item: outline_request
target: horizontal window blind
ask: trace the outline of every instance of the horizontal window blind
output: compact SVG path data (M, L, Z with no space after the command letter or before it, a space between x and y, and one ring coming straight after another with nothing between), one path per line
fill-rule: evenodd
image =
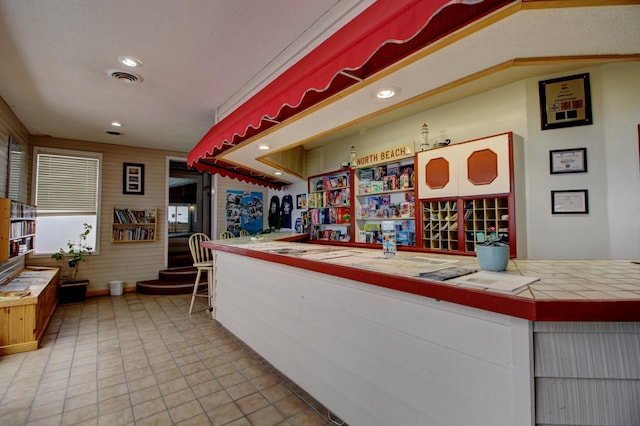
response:
M62 214L71 215L97 214L98 202L99 168L99 158L43 153L38 153L37 158L36 203L38 215L58 215Z

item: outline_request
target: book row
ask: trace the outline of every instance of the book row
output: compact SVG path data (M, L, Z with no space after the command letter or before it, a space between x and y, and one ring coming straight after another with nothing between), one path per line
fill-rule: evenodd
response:
M112 235L114 241L134 241L151 240L155 240L155 229L151 228L136 227L138 228L114 229Z
M143 210L121 209L113 209L113 222L119 224L130 224L155 223L156 218L154 210Z

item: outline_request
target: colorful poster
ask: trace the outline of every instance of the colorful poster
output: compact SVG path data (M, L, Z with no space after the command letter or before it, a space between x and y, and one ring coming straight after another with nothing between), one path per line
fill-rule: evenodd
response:
M241 229L247 230L252 235L262 231L263 229L263 194L260 192L254 192L234 190L227 190L226 217L226 230L232 231L237 237Z

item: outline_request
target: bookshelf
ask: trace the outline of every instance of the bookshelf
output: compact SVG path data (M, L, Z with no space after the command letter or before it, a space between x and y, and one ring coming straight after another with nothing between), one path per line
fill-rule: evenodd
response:
M116 243L133 242L149 242L156 241L157 231L157 209L142 209L120 208L113 207L113 212L111 241Z
M5 262L13 258L24 255L34 250L36 227L36 207L21 203L5 198L0 198L0 262Z
M355 228L356 242L366 244L382 244L382 221L390 221L394 222L396 241L397 246L416 246L415 209L415 179L414 160L413 156L354 170L355 186Z
M348 242L352 240L351 216L352 198L351 189L352 173L350 169L346 169L308 177L308 190L307 205L309 214L310 228L309 234L310 240L317 241Z

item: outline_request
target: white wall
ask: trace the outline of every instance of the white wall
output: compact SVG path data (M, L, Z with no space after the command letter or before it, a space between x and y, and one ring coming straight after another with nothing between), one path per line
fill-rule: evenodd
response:
M640 63L620 63L577 69L558 75L545 75L501 87L391 123L310 151L308 169L311 175L336 169L348 157L349 147L354 144L359 155L379 149L414 141L419 148L421 124L428 123L430 141L445 136L455 143L510 131L524 141L524 161L516 164L517 172L524 170L524 185L516 187L516 195L525 195L525 207L519 205L515 215L526 217L526 223L518 223L517 234L526 236L526 257L532 259L622 259L640 258L640 221L636 218L640 207L640 182L637 126L640 120ZM594 124L541 131L538 81L583 72L590 72ZM549 173L549 150L587 147L588 173L553 175ZM589 215L552 215L550 190L589 189Z

